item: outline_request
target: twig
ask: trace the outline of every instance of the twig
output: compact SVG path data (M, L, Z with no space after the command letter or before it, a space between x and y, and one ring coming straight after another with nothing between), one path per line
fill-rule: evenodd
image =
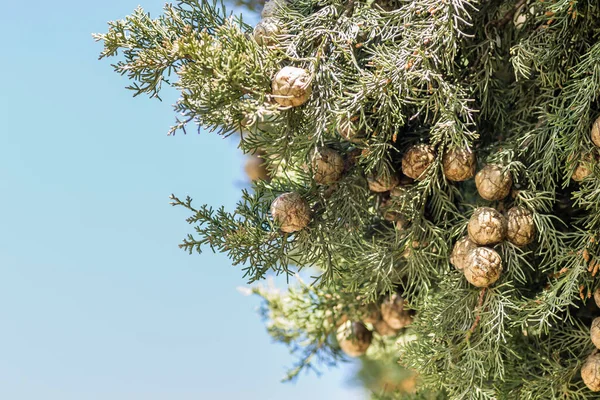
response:
M345 14L348 18L352 17L354 10L355 5L355 1L353 0L349 0L346 5L345 10Z
M483 303L484 297L486 290L486 288L482 288L478 299L478 302L476 310L476 317L466 336L467 343L469 341L471 336L474 332L478 325L481 319L481 310Z
M519 0L511 10L506 13L502 19L494 21L490 24L496 25L498 27L502 27L507 24L518 10L521 7L528 1L526 0Z

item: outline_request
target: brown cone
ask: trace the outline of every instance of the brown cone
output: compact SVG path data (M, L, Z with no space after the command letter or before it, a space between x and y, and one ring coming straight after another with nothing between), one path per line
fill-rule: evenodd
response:
M517 206L508 210L507 215L507 239L516 246L524 246L531 243L534 240L536 229L532 213L528 210L526 208Z
M398 177L394 175L382 176L384 175L376 176L372 175L367 178L369 189L374 192L385 192L390 190L397 186L399 182Z
M360 322L353 322L347 321L338 328L336 336L339 345L342 351L351 357L358 357L364 355L371 344L372 338L372 332L368 330L364 324Z
M381 312L382 318L392 329L401 329L411 324L412 322L412 317L408 311L404 309L405 304L405 300L397 294L394 294L384 301L381 306Z
M381 320L379 320L373 324L374 328L375 331L381 336L396 336L399 330L395 329L394 329L388 325L385 321Z
M476 174L475 181L478 192L482 198L492 201L500 200L506 197L510 192L513 181L509 171L503 172L503 167L493 164L488 164Z
M591 133L591 138L594 144L598 147L600 147L600 117L598 117L594 122L592 126Z
M402 172L407 176L416 180L424 179L424 173L435 160L435 153L431 146L421 144L410 147L404 155L402 159Z
M451 181L463 181L471 178L475 175L476 160L475 155L469 148L454 148L445 152L442 159L443 172L447 179Z
M500 256L495 250L485 247L479 247L471 251L467 254L464 270L465 278L472 284L477 287L488 287L495 283L500 277L502 270L502 261Z
M256 155L251 155L247 160L245 166L245 171L248 177L252 181L265 180L269 180L270 178L268 170L263 159Z
M361 143L364 138L358 131L355 124L346 117L342 117L339 122L336 128L341 137L350 142L355 143Z
M334 150L326 147L322 147L313 152L311 158L311 162L314 180L318 183L324 185L333 183L337 181L341 178L344 167L344 161L341 155Z
M467 227L469 236L472 241L478 245L491 245L499 243L506 237L507 229L507 225L506 218L495 209L488 207L479 207L474 212L470 219Z
M310 209L308 203L297 192L292 192L288 193L285 193L277 197L273 202L271 206L271 214L276 223L280 225L281 231L288 233L299 231L305 228L310 223Z
M586 385L591 391L596 392L600 391L600 354L591 354L587 359L583 365L581 369L581 376L583 381Z
M477 244L476 244L467 236L465 236L456 242L453 248L450 258L450 262L455 268L459 270L463 270L465 266L467 254L473 249L477 248Z
M590 175L592 174L593 170L593 165L596 157L591 154L587 154L582 156L576 167L572 175L572 179L577 182L581 182Z
M592 322L590 330L590 337L592 342L596 347L600 349L600 317L596 317Z
M303 69L290 66L286 66L277 73L273 79L272 84L272 92L274 100L282 106L291 107L296 107L302 105L310 98L311 92L311 82L312 78L308 70Z

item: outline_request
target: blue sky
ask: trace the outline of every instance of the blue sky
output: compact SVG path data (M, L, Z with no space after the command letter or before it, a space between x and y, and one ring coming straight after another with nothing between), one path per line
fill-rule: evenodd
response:
M304 375L297 384L279 384L279 380L293 360L283 346L272 344L255 310L259 302L238 294L236 287L244 284L241 272L222 255L189 256L176 246L189 230L185 210L170 207L168 194L191 195L197 202L232 208L244 183L243 162L233 139L225 140L212 134L165 136L175 117L171 108L175 95L166 95L163 102L140 97L135 99L123 88L127 81L113 73L108 61L96 61L101 46L93 41L90 33L106 31L106 21L124 17L140 3L155 15L161 8L162 0L106 0L98 2L32 0L3 2L0 17L2 49L0 99L0 344L0 398L8 400L86 400L289 399L361 399L361 392L347 385L349 367L327 372L321 379Z

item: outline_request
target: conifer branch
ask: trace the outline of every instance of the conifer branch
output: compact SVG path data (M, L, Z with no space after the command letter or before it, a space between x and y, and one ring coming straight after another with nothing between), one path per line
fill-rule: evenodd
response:
M165 7L163 16L153 19L140 8L123 20L109 23L108 32L94 37L104 45L100 58L118 57L113 69L129 78L132 92L158 98L165 83L182 93L174 108L178 117L171 134L192 124L226 136L241 133L241 151L262 156L271 179L254 183L232 212L210 206L192 207L192 199L171 197L172 204L186 208L192 231L179 247L191 253L209 249L226 253L252 283L273 273L290 275L308 268L314 281L277 294L260 287L252 290L264 299L263 311L271 336L299 357L287 378L344 360L333 338L338 321L366 319L364 307L395 293L416 316L411 326L396 333L396 345L377 336L364 359L380 365L393 357L420 374L415 399L445 398L550 400L596 398L584 385L579 370L593 349L588 328L596 313L590 296L597 287L600 253L600 154L590 137L590 129L600 110L600 11L595 1L517 2L465 0L396 0L392 11L362 1L298 0L284 4L275 14L281 32L271 46L257 43L249 25L229 15L220 4L197 0L187 0ZM522 210L528 228L535 229L534 242L524 244L509 240L485 245L501 259L502 272L495 283L484 289L475 288L449 261L455 242L466 235L470 216L482 205L507 213L515 206ZM453 149L467 149L477 155L477 169L496 163L513 180L503 199L485 200L473 180L451 181L443 158ZM307 70L312 93L299 107L282 106L275 101L272 78L286 65ZM311 221L300 231L284 233L269 210L276 196L294 191L309 205ZM315 180L314 154L324 146L341 157L344 167L338 180L328 185ZM422 144L430 145L433 159L422 174L408 180L402 162L410 147ZM372 186L374 179L398 179L399 185L382 192ZM391 390L374 398L403 398L404 392ZM575 183L573 173L583 166L587 176ZM519 23L513 17L522 9L527 22ZM353 137L343 135L342 126L354 128Z

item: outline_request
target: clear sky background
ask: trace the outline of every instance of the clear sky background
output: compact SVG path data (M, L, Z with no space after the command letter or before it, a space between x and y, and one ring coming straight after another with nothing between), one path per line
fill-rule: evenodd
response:
M162 6L162 0L47 1L43 0L17 1L0 0L0 33L1 41L0 77L0 400L138 400L238 399L251 400L362 399L361 391L348 385L350 367L329 371L320 379L308 374L292 385L278 382L293 359L284 347L272 343L256 311L258 300L240 295L235 288L244 284L241 271L221 255L206 254L189 256L176 246L189 230L185 210L169 206L169 194L190 195L199 202L232 209L244 184L243 160L233 139L225 140L213 134L165 136L175 117L171 107L176 94L167 95L163 102L140 97L135 99L123 88L127 82L112 71L108 61L96 61L101 45L93 42L91 32L106 32L106 21L124 17L140 3L155 15Z

